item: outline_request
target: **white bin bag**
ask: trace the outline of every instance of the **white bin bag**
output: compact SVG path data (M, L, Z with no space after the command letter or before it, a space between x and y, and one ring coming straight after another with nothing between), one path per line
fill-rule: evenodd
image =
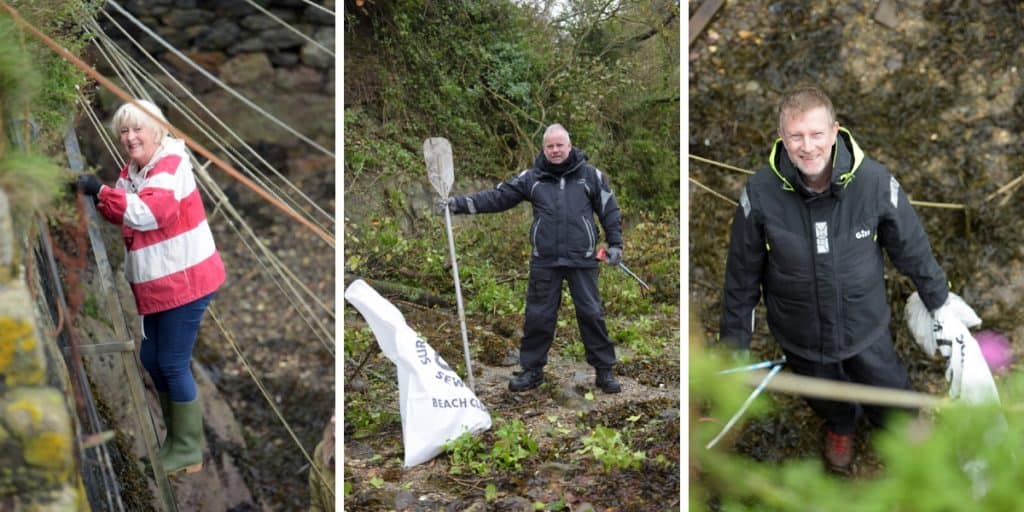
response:
M356 280L346 289L345 297L362 315L370 326L382 351L397 367L404 450L404 467L410 467L428 461L442 452L445 442L456 438L467 430L475 434L488 430L492 424L488 410L462 380L431 346L407 325L400 311L362 280Z
M942 308L949 308L948 315L938 323L923 303L917 291L909 297L905 308L907 325L914 339L930 358L938 354L949 359L945 378L950 384L949 396L972 404L999 403L998 391L989 367L976 340L968 328L980 326L981 320L967 304L956 294L950 292L950 298ZM950 338L949 345L944 345L938 340ZM937 327L937 323L945 328Z

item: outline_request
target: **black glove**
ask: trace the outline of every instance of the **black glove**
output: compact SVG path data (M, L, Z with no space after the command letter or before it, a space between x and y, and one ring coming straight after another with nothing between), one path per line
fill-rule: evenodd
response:
M614 246L610 246L606 251L606 263L610 265L618 265L622 260L622 253L623 251L621 247Z
M77 183L79 190L81 190L83 194L91 196L97 196L103 184L95 174L82 174L77 177Z

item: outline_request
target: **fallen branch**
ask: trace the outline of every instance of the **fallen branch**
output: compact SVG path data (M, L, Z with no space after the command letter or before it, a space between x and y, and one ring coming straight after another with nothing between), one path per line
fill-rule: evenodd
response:
M406 301L428 307L439 307L450 308L452 305L452 301L422 289L398 283L376 280L345 273L344 278L346 287L356 280L361 279L365 281L381 294L390 297L397 296Z

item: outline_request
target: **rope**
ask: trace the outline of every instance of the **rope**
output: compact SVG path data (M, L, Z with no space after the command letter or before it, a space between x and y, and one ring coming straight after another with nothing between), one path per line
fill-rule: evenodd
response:
M222 215L230 215L226 222L232 229L278 288L282 291L303 320L317 335L318 339L332 357L336 356L333 349L333 332L319 320L320 319L300 294L294 285L296 284L323 309L329 311L327 316L334 318L333 311L320 301L318 297L294 276L266 246L262 244L249 227L228 202L221 202L229 206L221 209ZM215 190L211 189L207 183L208 176L202 176L198 182L208 197L216 197ZM258 252L236 226L236 222L243 226L260 251ZM277 274L271 273L270 270L276 270ZM265 260L269 260L272 264L268 265Z
M248 106L293 135L327 155L333 158L335 154L293 128L265 110L213 75L177 49L120 6L115 0L106 0L111 5L130 21L163 46L169 51L194 69Z
M240 350L234 336L224 326L216 312L215 308L212 305L208 310L209 313L245 368L250 377L256 384L267 403L298 447L304 457L322 481L327 482L327 480L307 452L287 421L279 411L270 395ZM333 500L334 494L332 487L328 486Z
M931 202L927 201L909 200L910 204L916 206L936 208L966 210L965 204L953 203ZM689 158L705 163L731 170L748 174L755 174L752 171L729 165L721 162L690 154ZM701 184L690 178L690 181L719 197L724 198L734 205L737 203ZM1008 186L1012 186L1012 183L1005 185L987 198L989 200L996 195L1003 192ZM1024 176L1020 176L1016 181L1024 179Z
M334 237L313 224L307 219L299 215L291 208L275 199L235 169L178 129L163 121L151 116L151 119L185 142L194 150L198 152L244 185L252 190L285 213L305 225L327 242L333 249L335 242ZM121 88L44 34L33 25L24 20L17 11L8 5L5 0L0 0L0 7L4 8L18 25L25 28L62 57L70 62L123 100L137 106L137 102ZM149 115L147 109L139 108L144 114Z
M124 162L119 152L116 151L115 146L109 134L108 130L104 129L102 123L91 107L78 86L76 86L76 93L77 99L92 125L99 135L101 141L105 148L112 157L119 168L123 168Z
M309 0L301 0L306 4L316 8L320 10L333 16L336 16L335 12L323 6L314 3Z
M270 260L271 265L267 265L248 241L244 238L236 225L229 218L228 223L265 270L272 266L278 273L268 273L269 277L287 297L307 325L318 337L330 354L334 357L333 342L333 332L322 323L321 319L303 299L297 288L301 289L331 317L335 317L333 309L325 304L302 283L294 273L260 242L257 236L238 213L230 208L231 217L245 227L250 237L262 251L265 258ZM219 209L221 204L230 205L215 183L205 174L205 167L194 161L197 174L212 184L202 180L199 181L208 197L215 199ZM121 59L122 63L129 69L133 65L137 67L136 63L130 59ZM144 72L137 68L126 72L134 71L144 78L153 81ZM107 133L95 121L93 125L102 136ZM109 145L108 149L114 158L118 160L119 156ZM86 110L93 119L91 106L86 105ZM192 113L186 109L180 109L184 115L188 116ZM173 96L166 94L166 95L176 107ZM293 296L287 295L290 290ZM106 42L110 42L110 38L106 38ZM156 83L158 89L163 88ZM213 193L216 188L217 194Z
M991 201L993 198L1002 193L1006 193L1010 192L1012 188L1016 187L1024 179L1024 175L1021 175L1000 187L993 193L986 197L986 201Z
M738 203L735 201L703 184L691 177L687 177L689 181L694 184L708 192L730 203L731 205L736 206Z
M334 58L335 53L322 45L296 28L285 21L251 0L246 0L247 3L272 19L298 35L310 43L314 45Z
M267 183L256 177L267 178L248 167L253 167L251 163L229 145L220 135L213 132L212 128L189 110L184 103L172 94L161 84L150 76L141 66L130 59L121 59L126 67L133 67L137 73L148 81L152 88L161 94L167 102L186 117L201 133L212 141L257 182L267 189ZM115 20L104 10L104 15L156 66L182 90L188 97L198 105L239 143L252 154L311 207L323 215L333 225L334 217L323 209L285 177L217 116L184 85L173 76L134 38ZM90 19L95 40L109 46L112 51L119 52L124 55L123 50L104 33L94 19ZM287 200L290 206L300 212L304 212L297 202L277 187L275 197ZM325 226L314 219L310 218L319 228L326 230ZM269 184L276 186L271 180Z
M695 160L713 165L727 169L751 175L755 174L754 172L746 169L744 169L720 162L701 157L693 154L688 154L689 158Z

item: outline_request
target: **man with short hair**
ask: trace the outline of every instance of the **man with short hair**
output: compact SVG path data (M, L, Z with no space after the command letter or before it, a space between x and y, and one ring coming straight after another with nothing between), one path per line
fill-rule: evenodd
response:
M534 219L529 232L532 248L523 334L520 347L520 361L523 371L509 383L509 390L519 392L535 388L544 382L543 370L554 335L561 298L563 280L568 282L587 361L596 371L595 385L607 393L618 393L622 388L614 377L615 351L607 332L598 285L598 262L595 258L599 233L593 218L598 217L608 244L606 263L617 265L621 260L623 243L619 208L605 175L589 163L583 152L572 146L568 131L558 123L545 129L542 152L535 158L533 166L493 189L447 199L440 205L457 214L493 213L508 210L523 201L531 202Z
M894 350L889 326L890 311L885 292L883 248L899 271L913 281L925 306L934 313L955 297L948 289L945 275L934 257L925 232L902 187L883 165L866 156L848 131L839 126L830 99L816 87L802 87L785 94L778 109L778 135L767 164L744 185L731 228L719 338L736 349L750 349L754 309L763 294L770 331L783 350L790 370L800 375L900 389L910 389L909 375ZM826 421L824 456L831 469L846 471L852 462L856 421L862 411L875 426L883 424L885 408L819 399L806 399L811 408Z

